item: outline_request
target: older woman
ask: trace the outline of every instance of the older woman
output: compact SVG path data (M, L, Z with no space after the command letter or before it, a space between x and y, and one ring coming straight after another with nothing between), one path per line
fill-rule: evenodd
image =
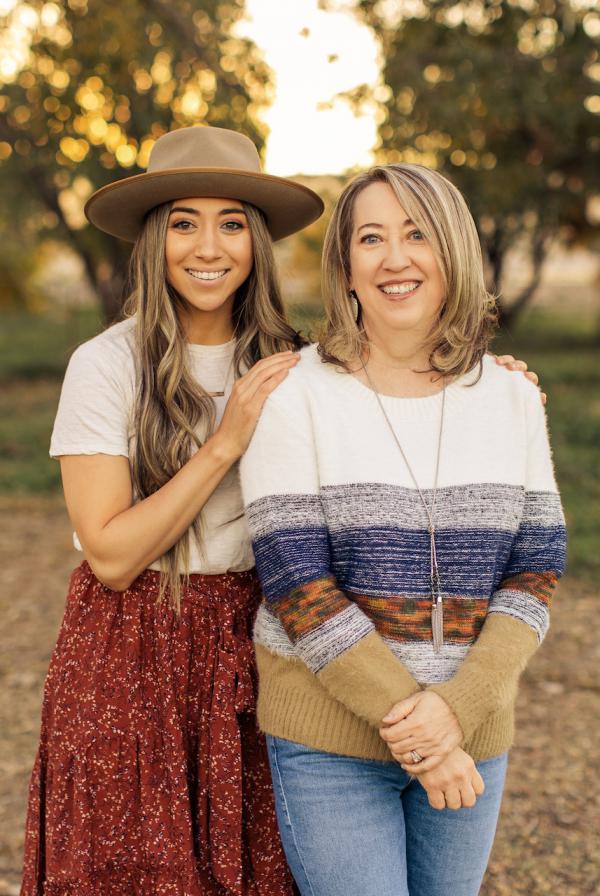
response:
M543 409L532 383L497 366L485 353L495 324L494 302L485 289L479 243L473 221L461 194L438 173L412 164L376 168L352 182L342 194L327 233L323 265L327 323L320 346L303 349L301 362L267 402L242 467L242 484L257 565L265 596L254 631L260 678L258 718L267 735L281 831L287 858L303 896L473 896L478 893L493 840L513 731L513 709L519 675L547 631L549 599L565 561L564 521L554 478Z

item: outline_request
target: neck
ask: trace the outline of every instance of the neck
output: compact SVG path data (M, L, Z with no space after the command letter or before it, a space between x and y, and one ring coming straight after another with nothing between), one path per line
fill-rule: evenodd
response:
M430 370L429 351L424 339L413 331L396 333L382 332L364 325L370 343L352 372L362 382L382 394L395 397L418 398L433 395L444 388L444 378Z
M409 373L422 374L429 371L429 351L421 335L412 331L395 333L381 332L365 324L365 329L369 342L369 348L363 360L372 365Z
M203 311L189 307L181 310L181 319L187 343L206 345L219 345L230 341L234 335L234 329L231 314L231 308L222 307L213 311Z

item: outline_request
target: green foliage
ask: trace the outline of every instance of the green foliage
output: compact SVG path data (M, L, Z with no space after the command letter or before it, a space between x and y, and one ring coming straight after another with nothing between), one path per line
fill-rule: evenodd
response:
M69 357L77 346L100 331L102 326L98 309L69 312L61 316L25 314L19 313L2 313L0 332L0 384L16 380L33 380L43 378L54 378L61 381Z
M0 217L0 233L19 230L30 243L47 234L69 241L84 260L89 278L104 299L106 308L120 286L128 251L114 240L86 226L81 209L92 190L125 175L136 175L145 169L152 144L164 132L180 126L207 123L245 131L261 148L264 137L255 117L256 103L264 100L270 75L256 48L249 41L231 36L232 28L243 13L243 0L204 0L200 7L191 0L128 0L126 12L121 2L110 0L88 6L87 0L61 0L49 5L40 0L31 0L26 4L20 2L4 21L7 35L12 23L26 5L30 19L34 11L38 18L32 37L30 61L0 92L0 172L4 199ZM0 241L0 258L8 265L10 258L5 258Z
M48 457L49 440L60 391L60 379L47 380L17 380L4 385L0 393L0 493L38 493L60 489L60 474L58 462Z
M536 277L550 236L559 232L568 237L586 235L592 229L586 217L586 197L600 190L599 138L598 133L600 58L594 36L600 27L600 15L568 0L472 0L461 4L451 0L421 0L410 4L358 1L358 12L380 37L384 59L383 77L386 87L358 91L354 98L359 103L369 94L382 104L379 157L384 161L417 161L444 171L467 197L490 261L495 289L499 288L506 250L525 235L531 248Z

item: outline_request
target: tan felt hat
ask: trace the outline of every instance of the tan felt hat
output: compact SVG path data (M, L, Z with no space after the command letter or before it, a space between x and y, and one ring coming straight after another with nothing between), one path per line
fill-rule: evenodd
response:
M148 168L145 173L119 180L100 189L91 196L85 205L85 213L89 221L103 231L127 241L134 242L143 225L145 215L156 206L176 199L209 197L235 199L253 204L265 214L268 228L274 241L300 230L320 217L324 204L317 193L294 181L261 173L257 149L249 138L237 132L217 127L195 126L169 132L157 140L151 152Z

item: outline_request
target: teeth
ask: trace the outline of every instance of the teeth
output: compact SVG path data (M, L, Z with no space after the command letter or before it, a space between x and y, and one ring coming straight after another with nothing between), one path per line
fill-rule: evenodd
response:
M392 295L401 295L410 292L420 285L419 281L415 281L413 282L408 282L400 284L394 284L381 287L384 293Z
M197 279L209 281L218 279L224 276L227 272L227 270L218 271L214 272L203 271L199 271L188 269L188 273L192 276Z

